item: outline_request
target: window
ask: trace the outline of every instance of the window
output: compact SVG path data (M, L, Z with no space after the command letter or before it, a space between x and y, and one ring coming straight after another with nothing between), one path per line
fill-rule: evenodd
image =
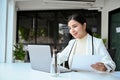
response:
M17 43L21 42L25 44L47 44L52 46L56 48L62 49L66 46L68 42L72 37L69 33L67 26L67 20L68 16L72 14L73 13L84 13L86 15L88 23L88 27L92 27L95 32L100 34L101 30L101 13L97 11L81 10L43 10L39 11L18 11L17 14L18 19L17 26L17 37L16 41Z

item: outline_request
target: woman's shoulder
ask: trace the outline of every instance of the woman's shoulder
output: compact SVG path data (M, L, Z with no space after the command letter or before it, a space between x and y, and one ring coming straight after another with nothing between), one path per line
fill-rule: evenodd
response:
M95 37L93 38L97 41L101 41L103 39Z
M93 37L93 40L96 45L104 44L103 43L103 39L95 37Z
M71 39L69 42L69 44L75 42L77 40L75 39Z
M94 40L97 42L101 42L104 41L100 38L94 37Z
M94 36L88 35L91 39L93 36L93 40L97 41L101 41L103 39L99 38L98 38Z
M90 40L92 40L92 36L93 38L93 42L98 44L102 42L103 40L100 38L95 37L90 35L88 35Z

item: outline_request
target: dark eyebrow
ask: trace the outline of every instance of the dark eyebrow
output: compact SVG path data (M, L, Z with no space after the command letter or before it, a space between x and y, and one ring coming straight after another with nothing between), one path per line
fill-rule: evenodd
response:
M77 26L77 24L73 24L72 26Z

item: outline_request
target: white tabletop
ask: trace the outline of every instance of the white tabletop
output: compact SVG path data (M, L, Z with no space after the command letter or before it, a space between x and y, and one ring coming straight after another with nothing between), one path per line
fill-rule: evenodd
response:
M49 73L39 71L31 69L31 67L30 63L10 63L12 64L4 63L0 63L0 80L120 80L120 72L115 71L117 72L108 73L104 73L88 72L83 71L79 72L73 72L61 73L58 77L54 77Z

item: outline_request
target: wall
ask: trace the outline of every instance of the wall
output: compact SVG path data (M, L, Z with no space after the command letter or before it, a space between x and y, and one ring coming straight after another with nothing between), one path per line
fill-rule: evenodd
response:
M1 33L0 37L1 41L0 39L0 62L6 62L11 63L13 59L11 58L13 58L12 55L13 39L13 33L14 35L13 31L15 26L16 21L14 20L16 20L15 17L15 12L16 14L15 9L15 4L14 0L0 0L1 4L0 2L0 13L1 11L0 18L1 16L0 21L0 35Z
M101 18L102 22L101 20L102 24L102 28L101 26L102 30L101 28L102 34L102 38L106 38L108 41L108 18L109 20L108 15L109 11L111 11L115 9L120 8L120 0L105 0L105 5L103 9L102 10L102 20Z
M0 62L5 62L6 49L5 51L6 47L6 32L7 20L6 22L7 18L7 0L0 0Z
M15 23L16 23L15 18L16 17L15 14L16 13L15 10L15 4L14 0L8 0L8 9L7 22L7 28L6 33L7 31L6 36L7 34L6 39L6 62L9 63L13 62L12 47L13 49L13 37L15 32L12 31L14 31Z

